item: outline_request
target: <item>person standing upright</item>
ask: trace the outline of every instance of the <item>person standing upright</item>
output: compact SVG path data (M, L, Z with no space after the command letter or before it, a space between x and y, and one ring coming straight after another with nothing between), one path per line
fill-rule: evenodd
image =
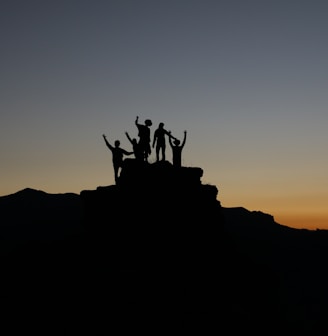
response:
M139 139L138 143L140 147L141 153L142 151L144 161L148 162L148 158L151 153L151 147L150 142L151 144L150 130L150 126L152 126L152 122L149 118L145 120L145 124L140 124L139 122L139 118L137 115L135 122L136 127L137 125Z
M171 135L171 131L166 130L164 127L164 123L162 122L161 122L156 130L155 129L153 140L153 146L154 148L156 144L156 161L160 161L160 152L161 154L162 160L165 161L165 157L166 143L165 136L169 136L168 137L176 140L176 138Z

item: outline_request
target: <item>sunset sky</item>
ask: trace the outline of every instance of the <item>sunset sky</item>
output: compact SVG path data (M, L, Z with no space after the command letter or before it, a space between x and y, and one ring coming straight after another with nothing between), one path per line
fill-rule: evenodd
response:
M239 207L271 214L278 223L297 228L328 229L328 130L328 34L328 2L320 0L128 0L2 0L0 14L1 49L0 104L1 114L0 135L1 175L0 196L11 194L27 187L51 193L79 193L83 190L114 184L114 175L110 153L101 137L104 132L112 144L118 138L123 148L133 150L124 133L137 137L135 118L153 120L152 135L160 122L181 140L185 129L188 133L181 160L184 166L201 167L204 172L201 183L216 185L219 191L218 199L223 207ZM167 158L171 161L171 149L167 147ZM156 160L153 152L151 161Z

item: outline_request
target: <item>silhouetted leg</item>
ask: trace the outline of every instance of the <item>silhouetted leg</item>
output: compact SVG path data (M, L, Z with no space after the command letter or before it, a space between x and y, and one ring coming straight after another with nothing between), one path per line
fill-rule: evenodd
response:
M114 168L115 183L116 183L117 185L118 181L119 167L115 165Z
M160 149L159 147L156 147L156 160L159 161Z

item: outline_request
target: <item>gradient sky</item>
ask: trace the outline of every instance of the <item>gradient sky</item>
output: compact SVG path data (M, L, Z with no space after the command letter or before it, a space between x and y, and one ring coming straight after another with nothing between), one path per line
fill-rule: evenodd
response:
M160 122L181 140L184 130L189 131L182 161L184 166L201 167L204 171L201 183L216 185L219 191L218 199L224 207L242 206L249 210L271 214L278 223L292 227L313 229L317 228L328 229L328 158L327 154L328 98L328 2L319 0L257 0L116 0L38 0L2 0L0 14L1 53L0 100L1 115L0 134L1 174L0 196L7 195L28 187L52 193L80 192L115 183L111 155L102 138L104 132L112 144L118 138L123 148L132 149L124 134L127 130L133 138L137 133L134 123L137 114L142 122L148 118L153 121L152 134ZM167 158L171 160L171 150L167 147Z

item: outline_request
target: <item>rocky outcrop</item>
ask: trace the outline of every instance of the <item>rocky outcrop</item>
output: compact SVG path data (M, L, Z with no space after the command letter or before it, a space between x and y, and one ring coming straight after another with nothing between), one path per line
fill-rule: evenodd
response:
M219 269L222 265L220 252L223 228L223 221L221 205L217 198L218 191L215 186L202 184L201 179L203 172L202 168L186 167L176 168L166 161L151 164L129 160L125 160L118 185L99 187L95 190L83 190L80 195L84 209L85 228L93 239L94 250L98 252L96 259L107 265L108 269L121 274L129 272L129 287L138 287L127 300L131 303L134 299L140 303L147 303L156 309L165 310L178 314L183 319L183 314L213 312L213 307L217 307L218 297L218 285L222 278ZM137 292L142 293L142 297L136 298Z
M110 227L118 227L123 224L141 228L149 225L154 228L159 225L164 225L184 230L196 225L200 229L211 222L213 231L219 229L222 223L220 202L216 199L218 192L216 186L202 184L201 179L203 172L201 168L186 167L176 168L166 161L152 164L138 162L134 160L125 160L118 185L113 185L105 187L99 187L95 190L83 190L80 195L84 205L86 225L90 225L90 229L99 225L104 229ZM99 216L102 220L98 222Z
M84 209L85 227L97 237L101 236L109 243L105 245L126 251L133 251L133 256L142 249L147 249L147 255L151 256L155 253L165 255L172 254L177 259L182 254L194 254L206 260L211 259L216 253L214 248L219 240L223 225L222 209L217 197L218 190L215 186L202 184L201 179L203 172L201 168L186 167L176 168L166 161L150 164L133 160L125 160L118 185L99 187L95 190L85 190L80 193Z

